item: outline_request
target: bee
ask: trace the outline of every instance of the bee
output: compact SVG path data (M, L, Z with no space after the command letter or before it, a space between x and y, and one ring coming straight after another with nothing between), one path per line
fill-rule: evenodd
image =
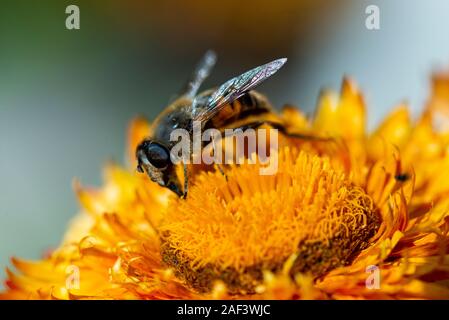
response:
M184 176L184 183L178 178L176 167L171 158L170 151L176 142L170 140L170 133L176 129L184 129L192 134L194 121L200 121L202 130L213 128L222 130L239 121L254 115L267 115L273 112L273 108L264 96L252 89L274 74L287 62L286 58L278 59L257 67L227 81L216 89L212 89L198 94L199 87L209 75L216 62L216 54L212 51L207 51L197 66L179 97L156 118L151 127L150 136L144 139L136 148L137 170L148 175L151 180L172 191L180 197L186 197L188 189L188 178L187 165L183 162ZM266 123L272 125L285 132L285 128L280 123L269 123L269 121L258 121L245 124L242 128L256 128Z

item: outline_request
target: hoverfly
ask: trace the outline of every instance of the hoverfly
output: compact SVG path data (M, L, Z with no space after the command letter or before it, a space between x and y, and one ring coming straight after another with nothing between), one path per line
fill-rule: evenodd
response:
M172 191L180 197L186 197L188 186L187 166L184 162L184 184L183 186L176 172L176 165L171 161L170 150L176 142L170 141L170 134L174 129L183 128L192 134L194 121L200 121L201 129L212 128L223 129L238 120L254 115L268 114L274 111L266 98L252 89L277 72L286 62L286 58L278 59L257 67L227 81L215 90L210 90L197 94L202 83L207 78L216 62L216 54L212 51L207 51L196 68L183 91L176 100L163 111L152 124L150 136L142 141L135 150L138 163L137 170L148 175L151 180ZM256 128L266 123L272 125L267 121L259 121L245 124L245 128ZM277 128L285 132L283 126L276 123Z

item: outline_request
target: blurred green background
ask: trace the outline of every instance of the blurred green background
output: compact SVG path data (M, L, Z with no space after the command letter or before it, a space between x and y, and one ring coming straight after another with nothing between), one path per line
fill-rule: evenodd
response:
M282 56L290 58L287 66L260 87L278 107L285 103L295 104L307 111L313 110L318 93L323 86L338 89L343 75L348 74L354 77L366 93L371 127L395 105L407 97L414 111L418 111L427 96L429 72L449 64L448 20L449 2L442 0L423 1L419 0L368 1L362 0L244 1L62 1L1 0L0 5L0 266L6 266L11 255L34 259L57 245L69 220L79 210L72 188L72 179L77 176L83 184L101 185L101 167L107 159L123 162L125 146L125 131L130 119L139 113L153 118L181 87L198 59L207 48L215 49L219 56L218 65L205 87L214 86L252 67ZM79 5L81 13L81 30L65 29L65 7L71 4ZM365 28L365 7L374 3L380 7L380 30L370 31Z

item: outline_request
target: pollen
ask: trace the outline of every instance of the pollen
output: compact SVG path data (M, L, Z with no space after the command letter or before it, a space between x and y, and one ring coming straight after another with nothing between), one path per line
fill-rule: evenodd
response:
M255 162L227 168L224 175L219 172L204 172L198 175L189 191L189 197L185 200L173 199L160 226L162 238L161 251L164 262L191 287L200 292L209 292L217 281L224 283L230 292L236 294L254 293L255 289L261 282L266 271L277 273L285 269L287 264L292 278L299 273L309 274L316 278L335 268L349 264L361 250L367 247L370 239L378 230L381 220L373 201L362 188L353 184L342 171L333 168L329 159L290 147L283 147L278 154L278 170L270 175L259 175L262 164Z

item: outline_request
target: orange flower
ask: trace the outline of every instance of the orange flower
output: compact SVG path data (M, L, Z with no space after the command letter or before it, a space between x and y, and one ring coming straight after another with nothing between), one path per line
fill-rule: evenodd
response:
M0 297L7 299L223 299L227 298L274 299L324 299L449 298L449 94L449 77L442 75L435 77L434 92L422 116L415 123L411 120L406 106L400 106L370 135L365 130L365 106L361 95L353 83L345 79L340 97L328 92L322 96L315 117L308 119L298 110L287 106L279 116L291 131L332 137L331 141L301 140L282 137L278 153L279 169L275 175L260 176L258 163L226 166L226 178L216 171L198 171L193 179L187 199L181 199L133 171L135 146L148 132L149 124L140 118L132 123L129 138L131 170L110 164L105 170L106 182L103 188L94 191L75 185L83 209L73 222L60 246L48 258L35 262L13 259L14 272L8 269L7 289Z

